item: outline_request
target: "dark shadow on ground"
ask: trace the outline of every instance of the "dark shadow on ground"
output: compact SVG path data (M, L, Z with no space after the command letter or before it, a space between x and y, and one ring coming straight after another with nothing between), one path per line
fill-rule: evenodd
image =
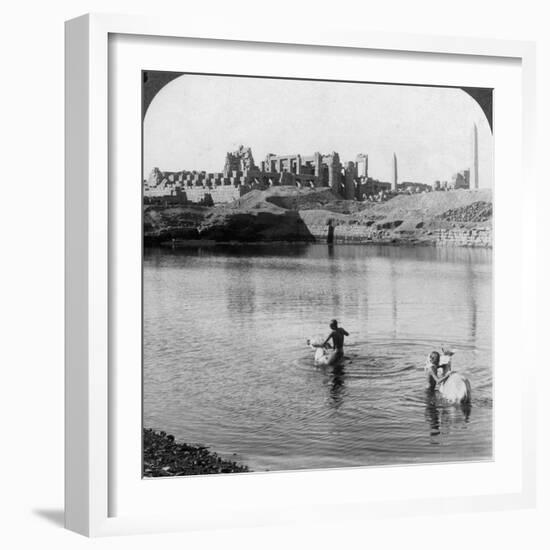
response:
M34 515L35 515L59 527L64 527L64 510L60 509L37 509L33 510Z
M264 212L256 212L234 213L224 216L201 231L201 238L211 239L220 242L234 241L241 242L275 241L298 242L315 242L315 238L311 233L298 212L294 211L284 211L280 213Z

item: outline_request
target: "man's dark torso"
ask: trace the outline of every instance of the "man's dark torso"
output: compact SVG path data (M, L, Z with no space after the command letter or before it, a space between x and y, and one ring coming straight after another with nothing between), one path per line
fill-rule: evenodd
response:
M348 334L347 333L344 329L340 328L337 328L332 331L331 336L332 342L333 340L333 345L334 349L339 350L343 350L344 342L344 336Z

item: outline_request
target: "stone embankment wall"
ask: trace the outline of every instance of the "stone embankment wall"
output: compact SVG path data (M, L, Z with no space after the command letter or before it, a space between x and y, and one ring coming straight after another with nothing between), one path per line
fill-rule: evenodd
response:
M484 247L488 248L492 247L493 240L491 228L473 228L471 229L442 229L433 232L433 237L435 240L435 244L447 245L448 244L459 246L469 246Z
M307 230L316 241L326 243L331 231L334 243L345 243L420 244L449 245L479 247L492 247L492 231L490 227L450 228L422 229L407 231L400 231L396 229L380 229L374 224L368 226L361 224L341 224L333 226L332 230L328 224L310 224L306 222Z

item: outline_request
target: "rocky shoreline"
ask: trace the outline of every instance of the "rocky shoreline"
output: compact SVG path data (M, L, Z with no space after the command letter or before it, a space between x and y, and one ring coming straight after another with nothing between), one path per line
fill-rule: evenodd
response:
M263 191L252 191L232 203L210 207L190 205L164 207L148 205L144 210L144 237L146 246L177 246L186 242L229 243L279 242L420 245L481 247L492 248L492 194L490 190L462 190L397 196L383 203L371 203L341 200L327 190L298 189L278 187Z
M249 468L234 461L224 459L204 446L195 446L176 442L174 436L169 435L162 431L159 432L151 429L143 429L143 477L159 477L229 473L237 473L248 472Z

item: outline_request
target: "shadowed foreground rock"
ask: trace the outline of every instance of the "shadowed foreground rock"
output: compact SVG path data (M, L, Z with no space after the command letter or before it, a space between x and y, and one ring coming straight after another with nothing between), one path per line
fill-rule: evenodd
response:
M248 467L232 461L224 460L215 453L211 452L205 447L188 445L184 443L176 443L174 437L163 432L156 432L151 429L144 429L143 434L144 462L143 477L158 477L225 473L248 472Z

